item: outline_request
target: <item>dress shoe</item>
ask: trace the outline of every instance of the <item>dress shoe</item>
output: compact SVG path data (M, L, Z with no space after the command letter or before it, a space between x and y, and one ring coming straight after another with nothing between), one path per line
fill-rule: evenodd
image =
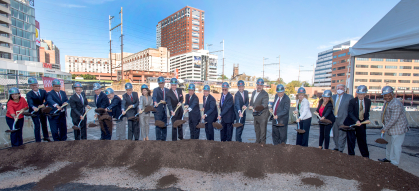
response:
M383 159L378 159L378 161L383 162L391 162L391 161L385 158Z
M44 141L50 142L52 141L48 138L43 138Z

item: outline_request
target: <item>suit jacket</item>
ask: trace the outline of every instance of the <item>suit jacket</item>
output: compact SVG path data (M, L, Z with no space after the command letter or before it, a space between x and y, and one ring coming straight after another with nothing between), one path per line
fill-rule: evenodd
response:
M59 92L61 96L61 100L55 91L53 90L49 92L48 91L47 98L47 102L48 106L52 108L51 113L55 112L57 109L57 108L53 106L56 104L59 106L61 106L63 103L68 102L68 99L65 92L60 90ZM66 108L67 107L63 108L64 112L59 112L63 115L65 115ZM54 116L57 117L59 116Z
M256 98L255 102L253 99L257 91L258 90L256 90L252 92L252 97L250 101L250 106L252 106L254 108L259 105L261 105L265 108L263 110L259 112L255 111L253 113L254 116L258 116L264 113L265 112L269 112L268 109L269 100L269 96L267 92L265 90L261 90L261 91Z
M359 117L359 106L360 102L358 98L356 97L352 99L351 99L349 103L348 110L348 115L344 122L344 125L350 125L357 124L355 123L359 120L361 122L368 120L369 120L369 115L371 104L371 100L367 98L364 98L364 120L360 120Z
M29 112L31 112L33 111L33 107L38 107L40 105L44 104L46 105L47 92L45 90L39 89L40 96L37 96L33 90L28 92L26 95L26 97L28 104L29 108Z
M342 98L341 99L339 107L339 109L337 105L338 104L334 104L337 102L337 94L333 95L332 97L334 102L333 104L335 109L338 108L338 112L338 116L336 117L335 124L336 122L338 126L342 125L348 114L348 111L349 101L354 98L352 97L354 96L344 93Z
M238 121L240 119L239 115L239 111L242 111L242 107L245 105L247 108L249 105L249 100L248 91L244 90L243 95L244 93L244 101L242 96L240 92L241 91L237 91L234 97L234 111L236 114L236 120ZM244 122L246 118L246 112L243 113L243 118L241 119L241 123L245 123Z
M108 107L110 103L109 104L109 100L106 94L102 92L99 95L99 96L95 94L94 98L95 102L97 108L102 108L104 109Z
M221 104L221 99L220 100L220 106L221 112L220 114L222 122L227 123L233 123L235 118L234 107L233 96L228 92L225 97L225 99L222 105ZM222 98L223 94L221 94L221 96Z
M296 111L300 112L299 113L299 119L304 120L312 117L312 115L310 109L310 105L309 101L305 98L301 101L301 104L299 99L297 99L296 104L295 112ZM298 106L300 102L300 109Z
M162 100L166 101L167 104L167 94L169 91L169 89L168 88L164 88L164 93L165 95L163 97L163 92L160 87L154 88L152 98L154 102L158 103ZM166 112L166 104L160 104L157 108L157 114L160 114L167 115Z
M330 100L326 105L321 115L323 118L324 116L326 120L327 119L333 122L335 122L335 117L333 111L334 111L333 108L333 104ZM319 112L321 105L322 107L323 102L322 98L319 102L318 106L316 110L319 114L321 112Z
M206 100L205 105L203 102L204 113L206 116L205 120L207 123L211 123L216 121L218 116L218 110L216 105L216 101L214 97L210 94L209 94L207 99Z
M121 105L122 101L120 97L116 95L115 94L111 101L110 105L106 108L109 110L107 111L112 110L111 115L114 118L118 118L122 113Z
M390 102L389 101L386 110L385 108L385 112L381 116L385 118L383 119L382 120L384 125L383 130L386 131L388 130L388 134L391 135L398 135L406 133L411 128L409 128L404 106L395 96ZM383 113L384 109L387 102L385 102L383 108Z
M138 110L139 100L138 93L136 92L132 92L132 101L131 98L127 93L123 94L122 98L121 107L122 110L126 110L130 105L134 105L134 107L130 109L130 110L126 112L125 116L127 117L131 117L136 115Z
M185 105L187 105L192 109L189 113L189 120L193 121L197 121L201 120L201 115L199 107L199 100L195 93L191 96L188 94L186 94L185 99Z
M168 90L168 91L166 94L166 96L167 106L170 112L170 116L171 115L171 111L174 111L176 108L178 103L180 103L182 104L184 100L183 95L182 89L181 88L177 88L176 90L178 97L176 97L176 96L172 89ZM178 119L182 117L183 113L183 107L181 106L176 112L174 116L175 119Z
M151 96L150 97L149 95L147 100L146 96L141 96L140 98L139 109L143 110L148 106L153 106L153 100ZM149 114L151 112L146 112L148 113L143 113L139 115Z
M71 96L69 102L70 108L71 106L71 111L70 115L73 120L73 122L74 124L79 122L80 118L80 116L84 115L85 110L86 112L85 108L88 104L88 101L84 92L82 92L81 95L83 98L84 103L83 103L76 93Z
M289 117L290 103L290 99L285 93L282 98L276 107L276 114L278 117L278 119L276 120L272 117L274 123L276 123L277 120L279 122L277 123L281 123L287 126L288 124ZM276 103L279 98L279 97L276 93L275 98L273 103L274 105L271 107L275 107L275 103ZM273 108L273 112L275 112L275 108Z

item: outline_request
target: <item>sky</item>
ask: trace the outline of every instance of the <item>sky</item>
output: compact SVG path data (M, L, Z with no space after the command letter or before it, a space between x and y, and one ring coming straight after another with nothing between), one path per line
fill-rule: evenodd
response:
M65 66L65 55L107 58L109 51L109 15L115 16L112 26L120 23L119 11L123 6L123 14L124 52L136 53L148 48L156 48L156 27L157 23L173 13L186 6L194 7L205 11L205 44L213 44L209 47L210 51L222 50L222 40L224 39L225 74L230 77L233 71L233 64L239 64L239 73L258 77L262 76L263 57L266 64L278 63L280 55L281 71L281 77L286 82L298 79L298 65L302 66L300 70L313 70L319 52L329 49L334 45L350 40L358 40L395 6L400 0L353 0L349 1L321 0L316 1L308 0L204 0L196 1L180 0L35 0L35 19L40 22L40 37L54 42L60 50L62 71ZM112 31L112 52L120 52L120 29ZM264 75L273 80L278 78L278 65L265 66ZM313 71L303 71L300 75L300 80L312 83ZM218 73L222 74L222 52L218 52Z

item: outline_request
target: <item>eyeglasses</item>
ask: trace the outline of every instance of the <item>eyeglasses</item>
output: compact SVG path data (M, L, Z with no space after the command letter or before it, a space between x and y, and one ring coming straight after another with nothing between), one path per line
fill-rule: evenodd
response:
M222 89L222 91L228 91L228 89Z

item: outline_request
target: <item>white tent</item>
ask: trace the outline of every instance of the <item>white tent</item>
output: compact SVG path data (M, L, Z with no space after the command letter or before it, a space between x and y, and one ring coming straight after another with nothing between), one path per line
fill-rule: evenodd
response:
M352 95L354 75L355 57L360 58L377 58L400 59L419 59L419 0L402 0L392 9L376 24L351 48L351 74L349 86Z

